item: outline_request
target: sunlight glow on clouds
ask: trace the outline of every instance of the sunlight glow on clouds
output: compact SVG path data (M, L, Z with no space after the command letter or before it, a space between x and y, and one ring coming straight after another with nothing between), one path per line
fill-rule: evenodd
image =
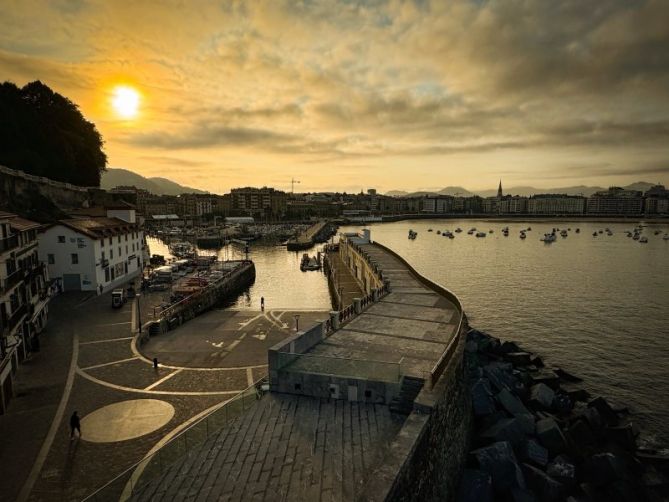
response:
M658 0L632 2L620 0L511 1L386 1L354 2L231 1L216 5L211 2L80 0L76 1L10 0L0 23L0 75L20 85L36 78L74 100L103 133L111 167L124 167L148 176L161 175L205 190L224 191L233 186L270 184L286 189L292 176L301 179L303 190L378 188L384 190L459 184L472 189L495 187L500 176L509 184L554 185L627 183L640 180L669 182L669 3ZM105 98L109 83L132 82L141 90L141 112L130 127L110 110Z

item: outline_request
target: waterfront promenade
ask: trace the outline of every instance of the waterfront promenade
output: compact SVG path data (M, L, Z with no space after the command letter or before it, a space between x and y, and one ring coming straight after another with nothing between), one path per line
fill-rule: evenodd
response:
M327 374L335 378L345 377L361 383L376 379L370 372L370 360L397 367L401 372L394 384L401 387L408 377L419 383L411 400L419 394L423 413L412 412L413 401L404 412L378 396L368 398L362 392L352 399L350 392L335 400L317 394L328 389L296 390L291 394L272 392L261 397L253 407L235 421L209 437L204 444L192 450L157 478L143 485L140 478L133 500L334 500L382 500L391 488L394 478L402 475L416 442L423 439L421 431L429 419L428 409L440 399L431 385L423 386L439 363L458 333L463 313L437 288L425 283L401 260L380 246L368 244L360 246L382 270L383 276L390 281L390 292L315 346L306 355L281 371L301 374L305 380ZM333 363L324 368L319 362L326 359ZM460 461L458 454L452 454L451 462ZM459 427L448 427L459 434ZM345 364L338 367L337 360Z

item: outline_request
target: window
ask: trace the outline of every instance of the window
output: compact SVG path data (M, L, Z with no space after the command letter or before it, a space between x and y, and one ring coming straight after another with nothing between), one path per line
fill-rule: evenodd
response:
M122 254L122 250L120 246L118 249L118 255L120 258Z
M71 256L71 262L74 266L74 264L78 264L78 254L76 253L72 253Z
M127 255L128 253L128 247L126 244L125 249Z
M113 259L113 248L110 248L110 259Z
M101 259L104 260L105 260L105 253L103 250L101 254Z
M109 267L106 267L105 270L105 282L109 282L110 280L110 272Z
M109 245L111 246L112 244L112 237L109 237L108 240Z
M128 236L126 233L124 237L126 242L128 241Z
M52 265L55 264L55 258L54 254L48 254L47 257L48 264Z
M66 241L66 237L64 236L59 235L57 238L57 242L60 243L65 243Z
M117 242L120 243L121 241L121 237L119 234L117 237Z

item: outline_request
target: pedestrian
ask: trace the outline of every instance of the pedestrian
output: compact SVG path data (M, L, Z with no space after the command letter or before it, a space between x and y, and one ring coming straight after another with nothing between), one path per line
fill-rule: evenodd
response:
M264 297L261 297L261 311L264 311Z
M102 294L103 290L103 285L101 284L100 283L99 288L100 294Z
M81 438L81 434L80 419L77 411L74 411L70 419L71 437L70 436L71 441L74 440L75 433L75 429L78 433L79 438Z
M157 357L154 357L153 360L153 365L154 369L158 369L158 361Z

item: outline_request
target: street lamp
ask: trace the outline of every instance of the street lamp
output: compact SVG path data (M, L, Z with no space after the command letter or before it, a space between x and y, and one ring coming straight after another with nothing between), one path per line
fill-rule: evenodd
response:
M296 328L295 329L297 333L299 330L299 319L300 315L299 314L295 314L294 316L295 320L295 324Z
M142 330L141 313L141 305L140 300L141 294L136 294L137 304L138 319L139 329L139 333L142 334Z

